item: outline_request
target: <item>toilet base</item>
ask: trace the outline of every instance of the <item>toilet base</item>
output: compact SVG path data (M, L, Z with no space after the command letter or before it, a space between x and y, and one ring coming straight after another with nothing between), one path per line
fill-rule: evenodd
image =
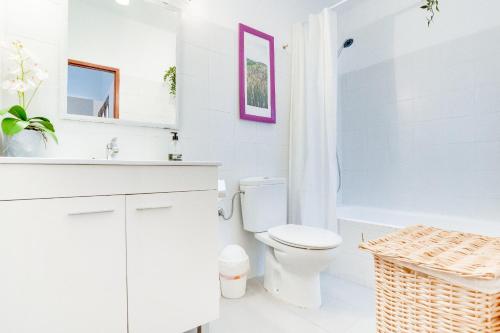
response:
M286 254L268 246L266 250L264 284L264 288L274 296L286 302L302 308L319 308L321 305L321 295L320 272L315 273L296 271L289 271L278 261L280 256L286 256Z

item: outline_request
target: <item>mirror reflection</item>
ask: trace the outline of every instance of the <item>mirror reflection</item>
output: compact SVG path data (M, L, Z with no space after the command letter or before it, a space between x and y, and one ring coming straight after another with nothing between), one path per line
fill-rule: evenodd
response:
M179 14L160 1L142 0L131 1L127 6L120 5L114 0L69 0L68 41L68 54L67 113L82 120L89 119L117 119L163 127L175 127L177 121L175 75L176 77L176 36Z
M120 69L108 67L83 62L69 59L68 64L68 91L67 106L71 114L104 118L112 118L119 119L119 85Z

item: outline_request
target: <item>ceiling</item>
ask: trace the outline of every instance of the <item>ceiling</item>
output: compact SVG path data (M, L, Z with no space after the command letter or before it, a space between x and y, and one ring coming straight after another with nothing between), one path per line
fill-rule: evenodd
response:
M178 24L179 14L167 9L162 5L142 0L131 0L129 6L118 5L114 0L69 0L70 11L72 2L78 2L85 3L94 7L98 7L102 9L120 16L146 24L160 29L171 30L175 30Z

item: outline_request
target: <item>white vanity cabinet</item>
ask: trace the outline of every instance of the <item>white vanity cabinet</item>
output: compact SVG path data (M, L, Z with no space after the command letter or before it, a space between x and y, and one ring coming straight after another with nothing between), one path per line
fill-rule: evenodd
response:
M217 255L216 238L216 230L212 223L206 223L206 217L213 215L216 204L216 197L213 192L201 191L193 192L127 196L127 230L129 322L130 333L143 333L185 332L194 327L211 321L216 314L212 302L219 297L218 284L218 269L213 263ZM183 289L179 286L190 286ZM194 318L198 321L193 325Z
M3 182L0 192L0 332L11 333L181 333L214 320L218 317L219 296L217 266L217 211L216 207L217 163L120 162L0 158L0 172Z
M124 333L127 326L126 289L125 212L125 197L108 196L110 197L64 198L41 200L0 201L0 332L11 333L86 333L90 332L103 333Z

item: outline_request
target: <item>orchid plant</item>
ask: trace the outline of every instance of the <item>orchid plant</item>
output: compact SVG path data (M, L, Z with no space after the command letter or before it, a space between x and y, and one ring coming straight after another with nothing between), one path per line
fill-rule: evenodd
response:
M50 120L44 117L28 117L27 112L40 87L48 77L47 71L43 69L31 54L20 41L13 41L13 43L2 45L2 48L6 50L7 58L14 64L9 71L9 78L2 83L2 89L6 90L11 94L17 94L18 104L6 109L0 111L0 116L5 116L1 123L1 127L5 135L11 137L25 130L35 131L40 133L45 143L50 136L56 143L58 142L54 127Z

